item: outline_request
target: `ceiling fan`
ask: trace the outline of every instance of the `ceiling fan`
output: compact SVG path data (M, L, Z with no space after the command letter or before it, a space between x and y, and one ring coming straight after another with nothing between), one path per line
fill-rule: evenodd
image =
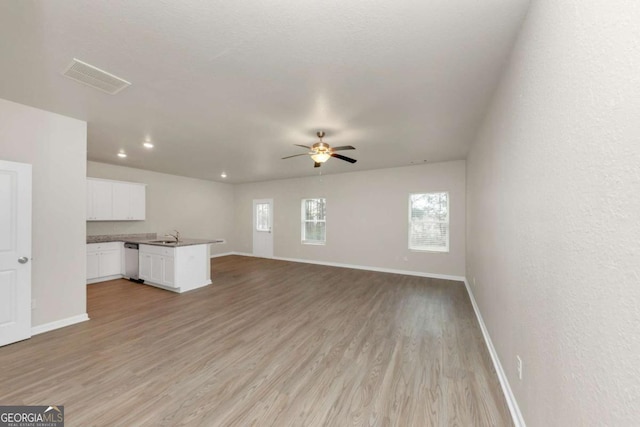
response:
M356 163L357 160L335 153L336 151L351 150L355 150L355 147L351 146L346 146L332 147L322 140L325 135L324 131L318 131L316 135L317 135L320 141L310 146L295 144L294 145L310 150L308 153L300 154L284 157L281 159L286 159L294 157L308 155L314 162L314 167L319 167L331 157L343 160L352 163Z

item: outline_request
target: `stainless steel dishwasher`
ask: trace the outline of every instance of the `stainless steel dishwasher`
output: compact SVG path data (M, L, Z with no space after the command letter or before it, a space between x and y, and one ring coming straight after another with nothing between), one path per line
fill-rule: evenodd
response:
M132 281L140 283L145 282L139 278L139 245L136 243L124 242L125 254L125 277Z

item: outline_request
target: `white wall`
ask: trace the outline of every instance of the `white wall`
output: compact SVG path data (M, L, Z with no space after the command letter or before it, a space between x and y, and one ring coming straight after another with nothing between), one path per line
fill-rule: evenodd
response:
M36 307L32 312L32 327L76 316L86 314L86 259L85 250L86 230L84 224L86 206L85 197L86 153L86 122L81 121L0 99L0 159L32 164L33 175L32 208L32 298L36 300Z
M212 254L232 251L234 224L234 198L232 185L125 167L95 162L87 162L87 176L92 177L143 183L147 184L146 193L146 221L126 221L86 222L87 235L143 233L157 233L161 236L176 229L185 237L196 238L224 238L228 243L211 245Z
M535 0L532 6L493 104L467 160L468 219L467 228L467 277L478 280L473 290L495 346L528 426L640 425L640 157L640 3L633 0L595 1ZM524 361L524 379L519 381L516 372L516 354Z
M456 161L406 167L236 185L235 189L236 233L236 251L252 253L252 199L274 198L274 253L276 257L293 258L446 275L465 276L465 161ZM451 229L450 254L416 252L408 250L408 195L413 192L450 191ZM323 197L327 199L327 244L322 246L301 244L301 198Z

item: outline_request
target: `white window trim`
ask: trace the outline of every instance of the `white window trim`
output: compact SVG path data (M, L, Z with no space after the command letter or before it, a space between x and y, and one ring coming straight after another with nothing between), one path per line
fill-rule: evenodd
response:
M312 245L321 246L326 245L327 237L326 212L327 202L325 197L310 197L301 199L301 243L305 245ZM324 200L325 208L325 220L310 221L305 219L305 202L308 200L320 200L320 199ZM305 240L305 234L306 230L305 225L308 222L323 222L325 225L325 237L324 241L309 240Z
M437 253L441 254L450 252L451 226L450 197L449 191L429 191L427 192L420 192L410 193L407 199L408 205L408 222L407 227L408 249L413 252L428 253ZM433 247L428 249L411 248L411 225L412 221L411 216L411 196L418 194L432 194L434 193L445 193L447 196L447 220L448 228L447 239L447 243L445 248L437 248Z

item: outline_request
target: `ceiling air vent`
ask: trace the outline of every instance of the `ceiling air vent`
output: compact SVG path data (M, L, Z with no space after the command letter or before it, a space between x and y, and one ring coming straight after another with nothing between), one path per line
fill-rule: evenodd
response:
M112 95L117 93L131 85L131 83L114 75L74 58L63 73L64 76Z

